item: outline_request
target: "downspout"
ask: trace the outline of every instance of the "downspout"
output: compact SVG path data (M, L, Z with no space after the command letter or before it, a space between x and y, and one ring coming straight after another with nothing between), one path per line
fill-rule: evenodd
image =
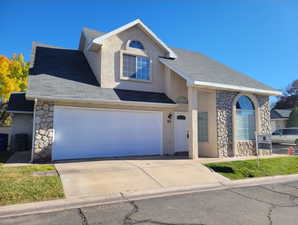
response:
M35 137L35 122L36 108L37 100L35 97L34 101L34 105L33 116L33 124L32 139L32 145L31 154L31 158L30 163L33 163L34 157L34 153Z

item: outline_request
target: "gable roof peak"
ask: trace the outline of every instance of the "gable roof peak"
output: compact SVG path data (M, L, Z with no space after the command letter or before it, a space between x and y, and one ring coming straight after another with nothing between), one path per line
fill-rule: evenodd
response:
M156 34L155 34L139 19L135 19L127 24L120 27L112 31L98 37L91 41L90 42L88 46L88 50L92 50L96 49L96 47L103 45L104 40L105 40L110 37L119 33L132 27L137 26L140 28L154 40L158 44L168 52L168 57L173 59L177 58L177 56L174 51L170 48L162 41L158 38Z

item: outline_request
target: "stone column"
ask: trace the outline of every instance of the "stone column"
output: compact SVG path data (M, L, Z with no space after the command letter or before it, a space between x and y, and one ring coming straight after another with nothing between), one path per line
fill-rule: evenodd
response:
M189 121L188 129L189 133L189 137L188 141L189 141L188 145L189 151L189 158L194 159L198 159L198 92L196 88L192 87L188 87L188 104L189 118L188 123Z
M35 107L35 130L33 134L34 135L33 156L33 161L51 161L52 146L53 138L53 114L54 104L50 102L46 102L38 101Z

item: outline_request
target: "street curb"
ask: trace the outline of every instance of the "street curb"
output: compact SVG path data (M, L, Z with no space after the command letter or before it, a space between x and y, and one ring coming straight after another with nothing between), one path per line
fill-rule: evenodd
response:
M66 210L78 208L88 207L118 203L138 200L145 199L154 198L184 194L194 192L198 192L212 190L220 188L223 185L217 184L210 184L212 185L207 185L189 186L181 188L171 188L152 190L144 192L137 192L131 193L127 192L123 192L115 194L111 194L107 197L89 196L73 199L65 199L53 200L21 204L2 206L0 208L0 218L4 218L16 216L21 216L53 212Z
M256 178L248 178L250 179L232 181L226 178L222 179L219 174L214 174L218 180L218 184L212 184L189 186L184 187L168 188L139 192L125 192L113 194L103 197L91 196L73 199L65 199L19 204L0 207L0 218L5 218L15 216L21 216L53 212L86 207L119 203L153 198L157 198L171 196L195 193L219 190L223 190L233 188L246 187L277 183L281 183L298 180L298 174L279 176Z

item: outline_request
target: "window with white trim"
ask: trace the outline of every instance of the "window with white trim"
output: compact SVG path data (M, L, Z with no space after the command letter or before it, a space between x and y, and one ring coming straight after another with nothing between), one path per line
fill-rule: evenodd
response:
M245 96L240 96L236 104L236 124L237 140L243 141L250 140L254 140L255 138L256 125L255 112L255 108L253 103L249 97Z
M144 50L144 46L143 45L140 41L134 40L129 42L129 47L133 48L137 48L143 50Z
M131 55L127 54L123 54L123 76L129 78L140 80L150 80L150 60L148 57Z
M208 112L198 112L198 141L203 142L208 142Z

